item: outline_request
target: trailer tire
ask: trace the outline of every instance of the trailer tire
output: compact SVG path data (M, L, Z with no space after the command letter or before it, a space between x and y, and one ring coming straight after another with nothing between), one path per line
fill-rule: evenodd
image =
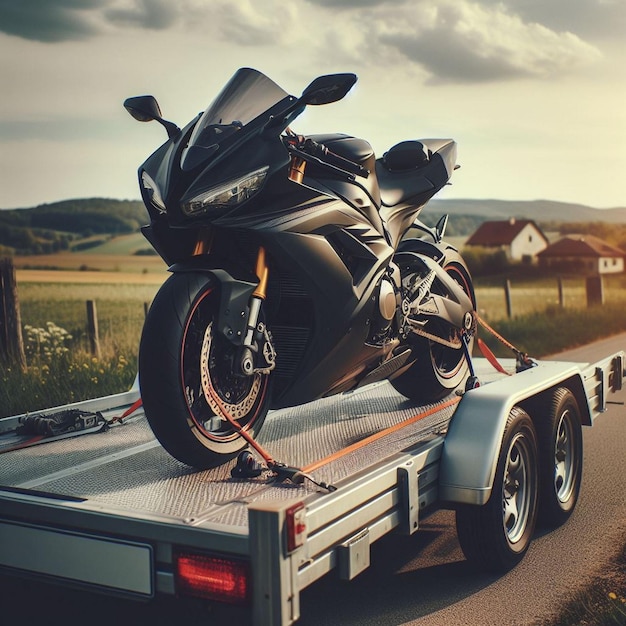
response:
M463 552L468 561L481 569L495 573L506 573L521 561L530 545L536 524L538 495L538 475L539 471L537 437L533 422L524 410L516 406L511 409L504 431L491 495L487 503L481 506L465 505L456 510L457 535Z
M546 528L554 529L564 524L573 512L577 502L581 486L583 458L583 441L580 410L575 396L569 389L562 387L556 389L550 399L546 414L536 414L535 419L539 445L540 478L538 524Z

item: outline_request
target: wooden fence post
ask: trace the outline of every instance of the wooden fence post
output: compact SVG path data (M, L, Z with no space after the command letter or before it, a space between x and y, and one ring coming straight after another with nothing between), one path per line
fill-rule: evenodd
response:
M88 300L86 303L87 311L88 333L91 354L100 359L100 352L99 337L96 304L94 300Z
M563 278L559 276L557 280L558 284L558 300L559 306L560 308L564 308L565 304L564 295L564 287Z
M15 270L11 257L0 258L0 359L8 365L19 367L22 371L26 371L26 363L21 324L21 319L17 289Z
M587 306L590 307L596 305L604 305L604 300L603 277L599 273L598 275L591 275L586 277L586 286Z
M512 318L512 307L511 288L511 284L510 279L506 279L504 283L505 296L507 316L508 318Z

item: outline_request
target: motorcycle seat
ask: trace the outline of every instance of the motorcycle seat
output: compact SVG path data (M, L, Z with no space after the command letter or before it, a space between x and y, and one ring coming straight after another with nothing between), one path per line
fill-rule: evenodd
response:
M433 158L433 154L444 142L436 140L436 142L404 141L392 147L382 157L377 159L375 165L382 205L391 207L421 194L426 194L429 198L446 182L442 178L442 163L440 159Z

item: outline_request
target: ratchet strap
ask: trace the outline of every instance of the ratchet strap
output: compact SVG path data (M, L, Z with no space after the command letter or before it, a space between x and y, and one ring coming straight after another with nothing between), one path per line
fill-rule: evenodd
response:
M529 357L527 353L521 351L503 337L484 320L479 315L475 313L477 322L486 330L506 347L510 349L515 355L517 363L516 368L516 372L520 372L538 365L534 360ZM477 338L478 346L484 356L496 370L504 374L510 375L498 361L495 355L481 339Z
M19 423L15 430L7 434L0 439L0 453L26 448L41 443L46 443L85 434L96 433L105 431L114 423L121 422L143 405L140 398L120 415L107 420L100 411L87 411L76 408L63 409L48 413L38 413L28 414L19 418Z
M266 469L270 471L277 482L283 482L287 480L295 484L302 484L306 478L317 486L330 492L335 491L336 487L317 481L309 474L300 468L289 466L274 459L239 423L228 411L217 394L209 385L208 390L218 409L221 417L227 421L233 428L262 458L267 466L264 466L256 461L248 451L242 451L238 456L237 462L231 471L231 477L245 479L259 477Z

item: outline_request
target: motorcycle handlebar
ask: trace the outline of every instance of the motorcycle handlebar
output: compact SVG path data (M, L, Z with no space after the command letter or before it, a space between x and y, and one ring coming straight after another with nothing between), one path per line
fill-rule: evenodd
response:
M299 147L301 151L314 157L325 163L348 173L366 178L369 176L369 170L356 163L337 154L328 149L325 145L317 142L307 137Z

